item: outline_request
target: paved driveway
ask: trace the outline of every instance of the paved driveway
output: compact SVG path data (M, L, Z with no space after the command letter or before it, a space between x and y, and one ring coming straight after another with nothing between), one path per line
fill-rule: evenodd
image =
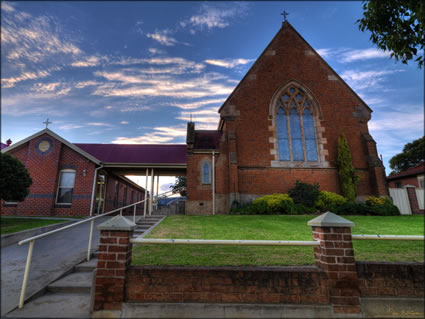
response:
M43 238L35 241L26 294L27 297L33 294L42 288L79 262L86 256L87 252L90 222L83 224ZM14 244L1 249L1 316L9 312L18 305L29 244L21 246ZM99 240L99 231L95 229L93 235L93 247L97 247ZM110 218L112 217L101 217L95 221L95 226Z

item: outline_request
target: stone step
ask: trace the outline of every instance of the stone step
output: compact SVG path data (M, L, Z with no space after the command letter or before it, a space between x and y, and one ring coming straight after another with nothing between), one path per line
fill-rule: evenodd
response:
M76 272L68 275L58 280L51 284L47 287L48 291L52 292L65 293L90 293L92 283L92 279L93 273L91 272Z
M77 293L69 294L48 292L48 293L25 304L23 309L19 309L19 308L6 315L6 317L17 318L90 318L90 293Z
M91 272L96 268L98 259L97 258L93 258L89 261L87 261L75 266L74 271L77 272Z

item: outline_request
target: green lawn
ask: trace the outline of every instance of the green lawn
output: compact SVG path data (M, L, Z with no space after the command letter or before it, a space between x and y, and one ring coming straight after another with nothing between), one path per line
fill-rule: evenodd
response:
M40 227L58 223L65 222L68 220L56 219L46 219L24 218L1 217L0 221L1 229L1 234L5 234L17 232L21 231Z
M294 216L270 215L266 216L250 215L246 216L224 215L215 216L168 216L147 238L215 239L295 240L312 240L311 227L306 223L315 217L310 215ZM133 264L140 265L199 265L222 266L251 265L292 265L313 264L313 247L283 247L200 245L133 245ZM355 240L354 245L356 261L424 261L424 241L397 241ZM357 225L352 230L354 234L424 235L424 216L390 216L386 217L368 216L346 216Z

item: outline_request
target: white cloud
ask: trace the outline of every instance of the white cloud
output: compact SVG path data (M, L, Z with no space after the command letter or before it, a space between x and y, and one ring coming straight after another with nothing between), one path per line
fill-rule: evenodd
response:
M120 110L122 112L129 112L146 111L151 109L151 108L147 106L128 106L130 107L126 107Z
M332 49L328 48L323 48L321 49L317 49L316 51L321 57L326 58L330 56L332 51Z
M113 107L111 106L106 106L103 108L108 109L113 109Z
M90 126L103 127L113 127L113 125L111 124L106 123L102 122L90 122L86 124Z
M67 124L60 126L59 129L64 130L68 130L82 128L83 126L75 124Z
M149 53L150 53L154 55L163 54L165 53L165 51L155 48L150 48L148 49Z
M225 100L224 98L220 99L210 99L192 102L190 103L173 103L170 105L178 107L182 109L196 109L202 106L212 104L217 104L217 106L221 105Z
M233 68L239 65L244 65L249 63L254 60L252 59L247 59L240 58L236 59L208 59L204 61L205 63L209 64L226 68Z
M380 58L389 58L391 53L387 51L385 52L381 50L372 48L368 48L370 49L365 49L353 50L343 53L341 58L341 62L346 63L347 63L360 60L364 60Z
M130 123L127 121L121 121L120 124L125 125Z
M87 57L86 57L80 60L75 61L70 64L74 67L92 67L100 65L101 62L103 61L107 61L108 59L107 57L91 56Z
M153 132L147 133L143 136L131 137L118 137L111 143L120 144L144 144L171 143L175 143L176 138L182 141L186 134L186 126L170 126L168 127L155 127Z
M180 26L183 28L189 28L192 34L196 32L196 30L203 30L205 29L210 30L216 28L227 28L230 24L230 20L236 16L241 16L245 15L246 11L246 4L242 3L235 2L230 4L202 4L198 14L191 16L191 17L180 22Z
M373 88L374 89L382 87L381 83L386 79L386 76L396 73L405 71L401 69L397 69L395 70L375 70L367 71L351 70L347 70L341 73L341 77L356 91L357 90L369 89Z
M146 36L156 41L162 45L169 46L174 46L179 43L176 39L169 35L170 31L169 30L165 30L159 31L157 30L153 33L147 33Z
M84 81L76 82L78 83L74 86L77 88L84 88L90 86L96 86L102 84L99 82L94 81L90 80L87 80L89 81Z
M11 12L15 11L15 10L11 3L5 2L7 1L2 1L1 4L1 10L8 12Z

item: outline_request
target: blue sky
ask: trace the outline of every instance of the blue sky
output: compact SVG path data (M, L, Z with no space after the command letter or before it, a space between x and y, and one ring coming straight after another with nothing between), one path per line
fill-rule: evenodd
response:
M423 118L424 84L423 72L413 63L406 65L389 60L389 54L376 49L369 39L369 33L360 31L354 22L362 16L362 2L131 2L32 2L2 2L1 21L2 112L1 141L11 138L15 142L44 128L43 121L48 117L53 123L48 127L71 142L90 143L185 143L186 125L191 113L198 128L216 129L218 121L218 109L279 29L283 18L280 14L284 9L289 13L288 20L307 41L364 100L374 110L369 126L389 173L388 159L400 151L404 144L422 136L424 128Z

